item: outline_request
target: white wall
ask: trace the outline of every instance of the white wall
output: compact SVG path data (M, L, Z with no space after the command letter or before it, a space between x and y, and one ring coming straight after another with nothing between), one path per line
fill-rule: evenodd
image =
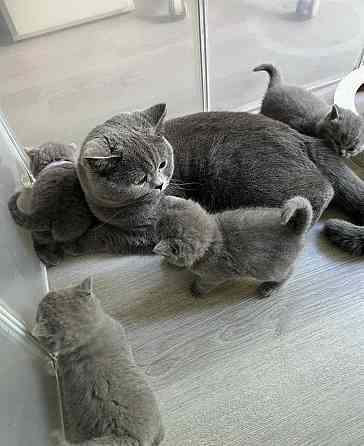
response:
M133 0L60 0L0 0L0 6L15 40L36 35L68 26L84 22L117 13L126 12L133 9Z

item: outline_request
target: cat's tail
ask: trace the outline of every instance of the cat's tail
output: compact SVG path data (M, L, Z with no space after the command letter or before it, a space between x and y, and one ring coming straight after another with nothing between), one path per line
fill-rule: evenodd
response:
M261 71L265 71L269 74L270 78L269 82L268 87L269 88L273 87L282 83L282 79L281 75L276 67L275 67L271 64L261 64L252 70L256 72Z
M333 244L354 255L359 256L364 256L364 227L355 225L351 223L342 220L336 219L331 219L326 222L324 229L324 233Z
M313 216L313 213L311 203L305 198L297 196L290 199L285 202L282 209L281 220L282 224L288 226L298 235L299 235L307 231L311 225Z
M26 229L31 230L36 230L40 231L49 229L47 224L44 218L40 218L40 217L34 214L28 214L19 209L18 204L18 200L22 192L18 192L12 195L8 203L8 208L11 215L16 224Z

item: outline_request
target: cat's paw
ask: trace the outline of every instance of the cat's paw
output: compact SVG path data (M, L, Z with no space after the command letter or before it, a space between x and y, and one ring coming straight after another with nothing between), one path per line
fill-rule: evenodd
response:
M257 289L257 298L259 299L263 299L268 298L275 294L278 288L277 284L268 282L263 282L265 283L260 284Z
M62 433L58 430L54 431L50 434L50 445L53 446L69 446L69 444L63 437Z
M64 257L63 251L59 246L51 244L49 245L42 245L35 242L33 245L36 253L38 257L42 262L45 266L50 267L55 266L59 264L63 261Z
M192 295L197 298L201 298L205 296L208 292L209 290L203 286L203 285L199 279L195 279L192 284L190 288L191 292Z
M363 151L363 148L361 147L355 148L349 148L348 149L340 148L339 155L344 158L350 158L355 156Z
M83 254L83 250L80 243L76 240L77 241L67 242L63 243L63 249L65 254L70 256L74 256L75 257L80 256Z

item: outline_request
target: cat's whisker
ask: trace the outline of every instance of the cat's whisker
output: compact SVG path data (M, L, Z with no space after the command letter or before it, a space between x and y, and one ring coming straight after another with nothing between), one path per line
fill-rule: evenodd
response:
M95 241L96 239L96 231L100 229L111 222L114 218L118 216L123 212L125 211L123 207L122 209L117 212L116 212L108 219L101 224L96 227L95 227L94 231L95 237Z

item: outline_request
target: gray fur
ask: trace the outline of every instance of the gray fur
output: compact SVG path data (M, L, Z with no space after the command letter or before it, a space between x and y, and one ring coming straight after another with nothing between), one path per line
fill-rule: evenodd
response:
M333 244L354 255L359 256L364 256L364 227L355 225L351 223L336 219L329 219L325 224L324 230L325 234L328 238Z
M15 193L9 200L9 210L15 222L20 226L32 231L33 241L36 252L42 261L49 266L57 264L63 257L63 251L60 243L78 239L91 225L93 218L85 200L83 192L80 186L75 166L78 152L73 144L68 145L57 143L46 143L36 148L28 149L27 153L30 158L30 168L36 179L31 189L24 189L20 192Z
M57 355L58 370L61 386L62 400L67 443L58 436L54 436L58 445L77 444L81 446L157 446L162 440L164 435L161 418L156 399L143 374L136 364L122 325L104 312L99 301L92 291L91 279L87 279L78 286L48 293L40 303L33 332L48 351Z
M364 223L364 182L356 176L340 157L320 139L303 135L283 123L261 115L239 112L209 112L189 115L164 122L163 134L174 149L174 174L167 188L157 195L155 201L133 199L128 192L129 204L121 207L91 206L93 210L104 223L92 228L74 243L69 243L65 248L70 254L79 255L85 253L107 252L123 254L128 253L150 253L158 240L155 228L158 217L163 211L163 195L176 195L193 199L212 212L249 206L258 207L281 207L285 201L298 195L310 200L313 210L313 224L317 221L331 200L358 224ZM115 124L113 131L119 134L118 145L122 146L124 138L134 147L135 157L139 156L138 146L145 139L134 129L135 125L130 122L132 115L123 114L111 119ZM108 126L101 125L92 132L101 141L104 133L109 134ZM125 196L120 179L120 199L124 204ZM148 156L141 151L140 156ZM130 130L133 140L128 136ZM150 145L147 150L154 151Z
M262 64L253 69L256 71L266 71L270 77L268 87L262 102L261 111L264 115L283 122L300 132L312 136L316 136L322 139L340 155L344 157L349 157L354 156L364 149L364 120L349 110L340 107L336 105L331 107L324 101L309 91L300 87L284 84L277 68L270 64Z
M123 113L110 119L90 132L83 144L77 166L79 178L89 207L101 223L90 232L76 242L67 244L66 252L75 255L89 251L121 253L150 253L156 242L154 228L160 201L173 173L174 168L173 151L169 143L161 134L161 130L166 112L166 104L159 104L140 112Z
M161 255L174 265L187 268L197 276L192 286L192 293L202 296L227 281L240 279L244 277L252 277L259 281L258 293L259 297L267 297L280 288L292 271L294 262L303 246L304 234L312 223L312 209L308 200L301 197L294 197L283 204L282 208L254 208L238 209L210 215L197 202L169 197L172 206L166 209L157 226L157 230L161 240L154 248L154 252Z
M30 169L34 177L38 177L39 173L46 167L53 162L60 161L69 161L75 164L78 158L79 152L79 147L75 143L65 144L54 142L47 142L38 146L24 147L26 153L30 161Z

